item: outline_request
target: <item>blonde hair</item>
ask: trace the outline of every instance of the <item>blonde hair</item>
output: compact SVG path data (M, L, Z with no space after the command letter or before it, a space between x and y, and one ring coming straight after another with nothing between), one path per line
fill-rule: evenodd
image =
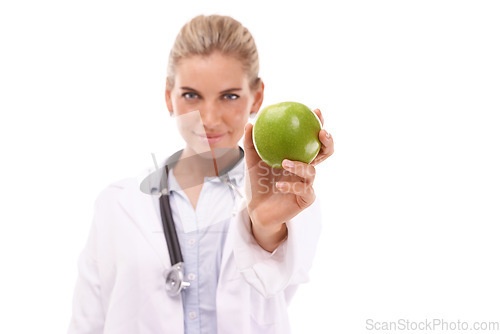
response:
M176 70L179 61L185 58L196 55L207 56L211 54L215 51L218 51L225 55L233 56L241 61L244 69L249 76L249 80L251 88L256 88L260 81L258 76L259 68L259 61L257 49L253 38L249 31L239 21L227 16L213 15L207 16L201 15L194 18L183 26L177 36L170 53L167 71L168 84L170 89L174 86Z

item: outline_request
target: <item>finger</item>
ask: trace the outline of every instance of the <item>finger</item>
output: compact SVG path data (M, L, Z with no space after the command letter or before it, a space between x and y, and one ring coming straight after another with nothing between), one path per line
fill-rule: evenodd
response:
M292 161L285 158L282 163L283 168L288 171L304 179L305 184L312 184L314 180L316 173L315 167L312 165L298 161Z
M319 110L318 108L314 110L314 112L318 117L320 120L322 127L324 123L324 119L322 114L320 110L320 108Z
M329 157L334 153L334 144L332 136L324 129L322 129L319 134L319 138L322 145L318 154L311 164L315 166Z
M319 134L319 138L322 145L321 150L320 150L322 154L329 156L333 154L334 150L333 141L333 139L331 135L326 129L322 129Z
M285 193L289 193L294 194L300 197L304 203L311 204L315 200L315 196L314 189L312 186L302 182L289 182L279 181L281 182L276 182L275 186L280 192Z
M255 166L260 160L260 158L254 146L253 141L252 134L253 126L251 123L247 123L245 127L244 139L243 144L245 153L245 157L247 168L251 168Z

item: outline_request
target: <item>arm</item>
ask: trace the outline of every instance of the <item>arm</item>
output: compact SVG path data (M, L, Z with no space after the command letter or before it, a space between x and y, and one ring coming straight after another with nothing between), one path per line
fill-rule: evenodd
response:
M281 291L291 284L298 284L308 280L307 274L312 264L320 229L320 214L313 187L316 171L315 166L333 154L333 140L328 132L323 129L319 132L319 139L322 144L319 154L310 164L297 161L283 160L283 169L273 169L262 161L257 153L252 141L252 124L246 124L244 140L246 167L246 175L245 186L247 202L245 207L241 209L237 224L239 233L235 246L235 258L239 269L247 281L263 295L269 297ZM315 112L323 124L323 117L317 108Z
M87 242L78 260L78 276L73 296L72 315L68 331L68 334L96 334L103 333L104 323L104 312L101 301L100 288L100 280L98 271L97 252L97 237L98 233L96 223L96 217L98 209L97 204L94 207L94 218Z
M282 225L268 227L252 222L250 218L251 233L254 237L259 245L265 250L272 253L279 245L287 239L288 235L288 230L286 222L281 224Z
M235 218L236 231L233 248L236 264L239 271L247 282L257 290L263 297L269 298L281 292L289 286L304 283L309 280L308 273L312 265L321 229L321 219L320 204L317 199L311 206L285 223L287 230L287 238L271 253L261 247L252 233L250 219L244 202L240 208L239 214Z

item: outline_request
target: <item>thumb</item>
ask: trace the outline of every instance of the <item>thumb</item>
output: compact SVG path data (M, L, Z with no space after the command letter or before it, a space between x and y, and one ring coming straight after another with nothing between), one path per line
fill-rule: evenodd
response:
M245 158L247 166L248 170L256 165L257 165L260 160L260 158L254 146L252 134L253 126L251 123L247 123L245 127L245 131L243 144L245 153Z

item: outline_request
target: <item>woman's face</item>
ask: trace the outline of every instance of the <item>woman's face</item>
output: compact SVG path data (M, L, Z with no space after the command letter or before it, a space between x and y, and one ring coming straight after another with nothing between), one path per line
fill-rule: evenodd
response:
M215 52L208 56L194 56L180 60L176 70L175 83L171 90L167 87L165 96L168 108L176 117L180 132L186 142L188 149L192 149L196 152L202 152L216 148L237 148L244 131L250 112L257 113L262 103L263 97L263 83L256 89L251 90L248 75L244 70L241 61L234 57Z

